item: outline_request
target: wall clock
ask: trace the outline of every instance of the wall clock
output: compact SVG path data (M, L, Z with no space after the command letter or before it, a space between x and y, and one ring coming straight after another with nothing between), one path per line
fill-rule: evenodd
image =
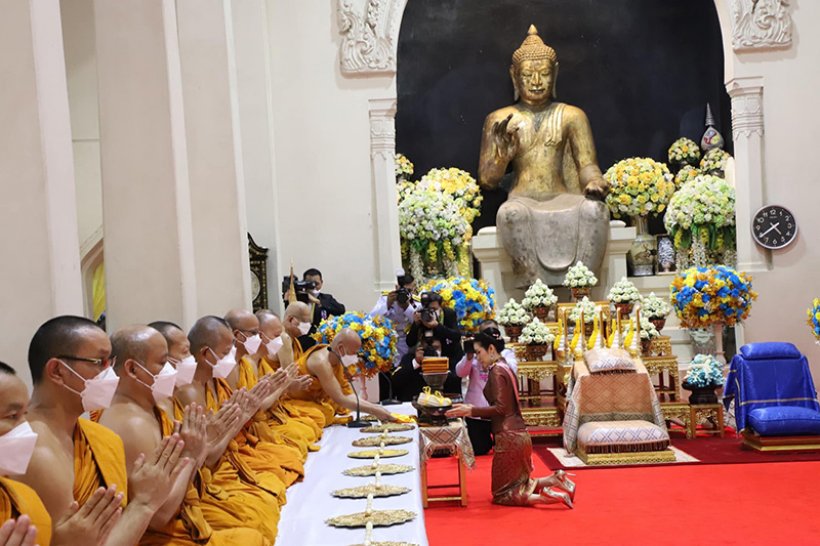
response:
M257 245L249 232L248 234L249 254L251 274L251 283L253 311L268 308L267 271L267 267L268 249Z
M770 205L760 208L752 219L752 234L756 243L765 248L774 250L784 248L795 240L797 233L797 223L793 214L784 207L776 205Z

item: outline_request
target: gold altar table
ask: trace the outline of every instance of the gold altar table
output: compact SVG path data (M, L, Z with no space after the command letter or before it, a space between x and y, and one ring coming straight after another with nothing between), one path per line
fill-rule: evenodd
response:
M557 399L559 392L559 386L560 364L555 361L519 361L516 373L518 377L522 416L526 424L530 427L548 427L552 429L560 429L562 422L562 415L557 405ZM551 378L551 388L541 389L541 381ZM553 434L560 435L560 431Z

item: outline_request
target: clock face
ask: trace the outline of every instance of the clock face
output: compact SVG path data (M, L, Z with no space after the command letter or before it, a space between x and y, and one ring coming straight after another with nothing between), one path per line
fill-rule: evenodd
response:
M786 208L775 205L770 205L762 208L756 213L752 221L752 234L757 244L768 249L781 249L788 245L795 239L797 232L797 223L793 214Z
M259 279L257 275L254 271L251 271L251 280L252 300L256 300L261 290L261 284Z

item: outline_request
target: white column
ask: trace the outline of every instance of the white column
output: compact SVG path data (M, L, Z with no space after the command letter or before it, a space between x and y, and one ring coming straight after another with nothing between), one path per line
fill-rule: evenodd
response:
M103 189L104 245L107 284L108 324L112 328L131 323L143 323L155 320L173 320L189 327L196 318L196 290L189 187L174 0L95 0L95 17Z
M757 246L752 239L750 228L753 216L763 205L764 172L763 168L764 152L763 93L763 80L759 77L732 78L726 85L732 103L732 125L735 156L734 174L736 186L736 216L738 269L747 272L761 272L771 268L771 257L769 252Z
M30 338L41 323L58 314L82 314L83 309L69 112L59 4L58 0L7 0L3 5L0 20L0 87L0 226L3 232L0 243L0 325L0 358L20 371L23 378L28 381L26 353Z
M373 192L375 200L375 208L373 216L373 230L376 238L374 268L376 283L375 289L378 291L394 289L396 281L396 271L401 265L401 257L396 184L395 183L395 128L396 98L387 99L370 99L369 104L371 147L371 165Z
M271 76L266 0L243 0L233 4L233 20L236 54L236 66L243 167L244 171L248 230L258 244L269 249L268 258L268 294L269 306L276 311L283 311L279 286L284 275L280 253L281 247L279 237L279 212L280 202L274 166L273 118Z
M185 106L185 126L191 186L191 196L199 313L222 315L232 307L251 307L250 279L244 185L231 5L230 0L177 0L179 44L182 73L182 84Z

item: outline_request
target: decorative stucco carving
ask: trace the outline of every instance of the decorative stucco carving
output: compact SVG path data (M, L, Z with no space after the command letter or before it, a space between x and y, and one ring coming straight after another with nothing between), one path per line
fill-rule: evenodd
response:
M735 51L765 48L777 48L790 47L792 40L792 23L788 0L732 0L733 47Z
M737 142L742 136L747 138L755 134L762 137L764 133L763 102L763 83L761 78L755 77L748 78L736 78L727 83L727 91L731 98L731 107L733 139Z
M340 33L342 37L340 48L340 60L341 70L344 75L394 74L396 70L396 51L401 20L407 0L338 0L337 13Z

